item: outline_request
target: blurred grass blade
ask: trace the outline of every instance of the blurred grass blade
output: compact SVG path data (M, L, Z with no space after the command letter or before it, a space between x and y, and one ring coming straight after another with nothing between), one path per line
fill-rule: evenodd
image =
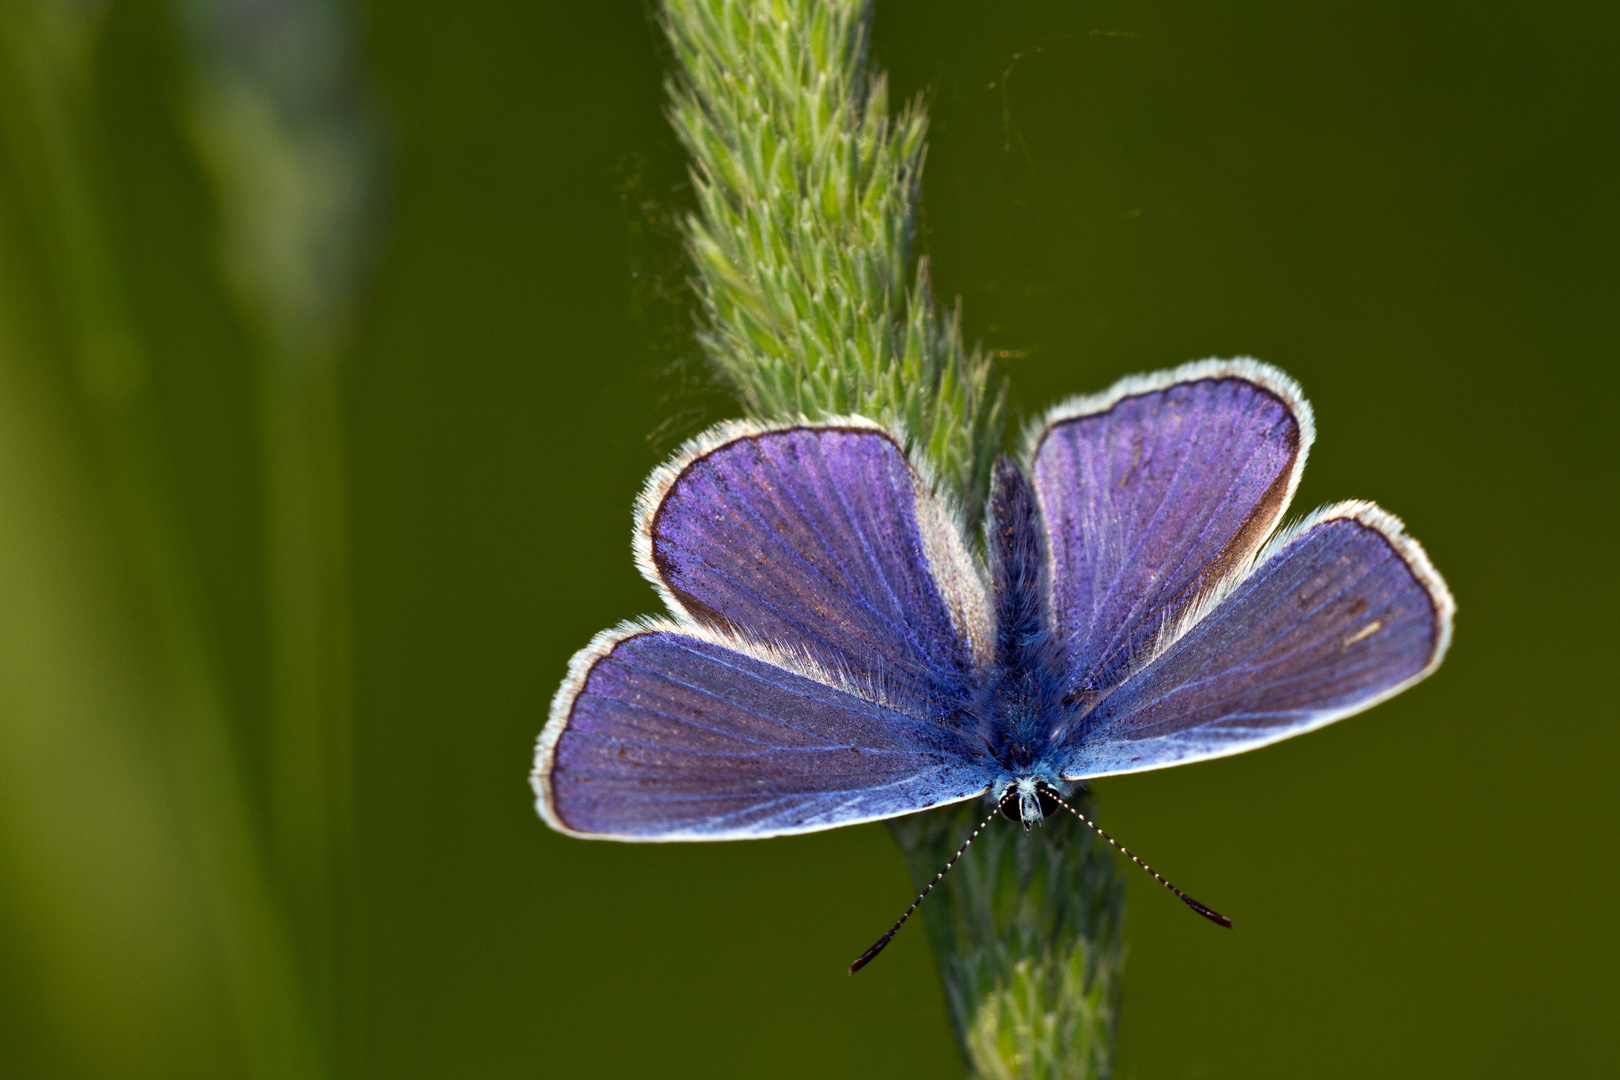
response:
M241 311L260 339L257 378L262 458L265 472L266 578L269 606L272 839L278 887L296 931L308 992L334 1059L340 1055L342 1016L355 1007L342 988L344 967L356 962L356 875L353 871L348 545L339 361L373 240L381 153L380 129L357 59L347 10L333 0L174 0L190 46L191 73L187 123L212 180L221 214L220 259Z
M97 135L90 62L102 11L95 4L9 3L0 15L0 68L6 202L0 272L0 629L0 856L42 977L59 1052L89 1075L315 1077L323 1072L248 806L187 536L180 526L141 343L108 239L105 159Z

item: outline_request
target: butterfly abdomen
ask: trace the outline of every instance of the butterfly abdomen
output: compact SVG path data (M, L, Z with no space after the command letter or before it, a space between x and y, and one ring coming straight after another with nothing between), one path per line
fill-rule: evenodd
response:
M1032 489L1020 468L1008 458L998 460L992 482L987 543L994 592L996 627L995 660L977 704L981 730L998 765L1013 775L1030 775L1049 753L1053 720L1062 709L1061 657L1053 637L1049 606L1048 567L1039 508Z

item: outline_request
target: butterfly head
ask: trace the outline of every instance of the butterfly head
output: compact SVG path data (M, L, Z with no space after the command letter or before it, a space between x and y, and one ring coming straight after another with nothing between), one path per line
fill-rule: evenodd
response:
M1010 820L1022 823L1027 832L1057 810L1060 804L1055 796L1055 789L1036 776L1024 776L1012 781L1008 786L1001 789L999 807L1002 814Z
M1044 819L1039 790L1034 780L1027 777L1018 781L1018 813L1026 832Z

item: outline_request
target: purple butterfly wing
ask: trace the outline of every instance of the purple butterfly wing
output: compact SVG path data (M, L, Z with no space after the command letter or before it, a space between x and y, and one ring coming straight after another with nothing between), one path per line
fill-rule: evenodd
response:
M838 685L839 677L798 659L695 627L653 622L607 632L575 657L539 744L533 779L541 815L556 829L578 836L646 841L740 839L805 832L907 813L976 796L989 787L986 769L971 764L952 727L908 715Z
M1276 369L1250 360L1197 362L1166 372L1128 378L1103 393L1055 408L1032 439L1031 472L1042 510L1052 568L1052 615L1065 650L1070 692L1080 702L1096 700L1119 682L1196 596L1252 556L1279 521L1297 484L1314 432L1310 409L1293 380Z
M955 525L891 434L864 420L770 428L730 424L701 439L654 476L640 504L636 537L638 562L675 612L730 633L743 632L873 688L895 707L916 717L939 718L964 702L991 646L990 614L983 584Z
M1449 644L1455 602L1419 545L1404 534L1400 522L1369 503L1351 502L1325 508L1278 536L1247 575L1201 600L1159 646L1163 651L1077 722L1064 740L1073 746L1060 771L1073 779L1144 770L1236 753L1295 735L1371 707L1434 671Z

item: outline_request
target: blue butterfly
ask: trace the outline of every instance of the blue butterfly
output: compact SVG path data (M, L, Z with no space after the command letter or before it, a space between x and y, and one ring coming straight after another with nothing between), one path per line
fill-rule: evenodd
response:
M1028 827L1060 805L1091 823L1062 800L1079 781L1231 755L1311 730L1370 707L1423 679L1439 666L1450 639L1455 602L1427 556L1395 518L1369 502L1338 502L1279 530L1315 435L1311 409L1291 377L1253 360L1200 362L1123 381L1055 408L1029 429L1021 462L999 459L993 471L981 561L951 507L894 433L861 417L770 425L729 422L702 434L652 475L637 505L633 554L672 612L606 630L573 657L538 745L532 780L543 820L570 836L631 841L724 840L795 834L892 817L986 795ZM1227 921L1174 889L1201 914Z

